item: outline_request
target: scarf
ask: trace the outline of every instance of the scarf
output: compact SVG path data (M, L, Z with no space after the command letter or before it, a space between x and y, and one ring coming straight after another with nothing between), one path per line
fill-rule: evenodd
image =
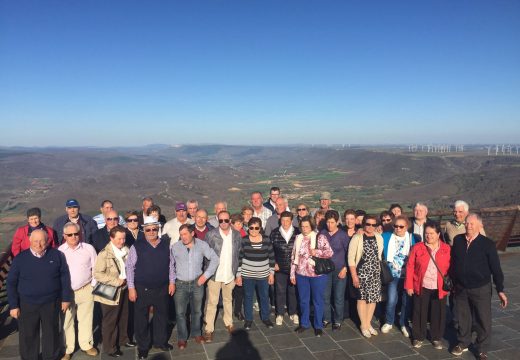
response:
M118 249L112 242L111 246L115 256L117 263L118 261L119 267L119 272L120 270L119 278L122 279L126 279L126 276L125 261L128 254L128 249L125 245L122 249Z
M304 238L304 235L301 233L296 236L293 252L292 260L293 264L298 265L299 263L299 257L301 245ZM307 236L310 237L310 244L311 248L315 248L316 244L316 236L317 236L316 232L313 231ZM310 258L309 263L314 266L314 261Z
M284 239L285 239L286 243L290 243L289 242L294 232L294 227L291 225L288 231L286 232L281 225L279 228L280 234L281 234Z
M36 230L42 229L45 230L45 226L41 221L39 225L35 227L30 227L32 226L28 225L28 235L30 236L33 231Z
M391 269L393 277L400 277L407 257L409 253L411 245L411 234L407 231L404 237L400 237L393 233L389 239L387 259L388 262L391 263Z

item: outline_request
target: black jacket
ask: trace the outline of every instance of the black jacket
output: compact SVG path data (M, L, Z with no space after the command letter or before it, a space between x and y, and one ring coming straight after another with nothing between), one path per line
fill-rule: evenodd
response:
M79 226L80 224L82 234L81 241L91 244L92 242L92 236L98 229L96 222L89 216L79 213ZM56 232L58 237L57 242L62 245L63 241L63 229L64 225L70 221L68 215L66 214L61 216L55 220L53 227Z
M93 234L92 239L92 244L94 247L97 253L98 253L106 247L106 245L110 242L109 231L108 232L107 227L106 224L103 228L99 229Z
M282 236L278 227L272 231L270 235L270 239L273 245L275 256L275 261L278 265L280 270L279 271L286 274L290 274L291 262L291 257L294 244L296 236L300 233L299 229L295 228L292 236L288 243L286 241Z
M469 289L482 287L490 282L492 275L496 288L497 292L502 292L504 288L504 278L495 244L492 240L480 234L472 242L468 249L465 234L455 236L451 252L451 260L450 273L456 285Z

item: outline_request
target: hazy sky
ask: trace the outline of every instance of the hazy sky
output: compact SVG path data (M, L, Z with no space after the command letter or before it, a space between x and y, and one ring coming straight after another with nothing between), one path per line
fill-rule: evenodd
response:
M331 1L284 0L130 1L46 1L0 0L0 145L40 146L177 144L182 143L268 144L287 143L407 143L442 142L469 143L486 142L519 143L520 135L520 1L433 0Z

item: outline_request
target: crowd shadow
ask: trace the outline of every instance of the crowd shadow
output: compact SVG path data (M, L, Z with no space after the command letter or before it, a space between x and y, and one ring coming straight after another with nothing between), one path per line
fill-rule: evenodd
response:
M240 329L233 332L231 336L229 341L220 349L217 351L215 359L218 360L245 359L250 360L259 360L261 359L260 355L258 351L253 345L249 338L249 333L242 329Z

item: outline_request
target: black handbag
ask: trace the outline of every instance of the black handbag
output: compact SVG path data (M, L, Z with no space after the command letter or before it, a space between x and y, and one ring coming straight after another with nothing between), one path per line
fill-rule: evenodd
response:
M98 282L95 286L92 292L93 295L96 295L108 300L113 301L114 301L117 295L117 291L119 287L110 285ZM117 262L114 258L114 262L119 273L120 273L120 270Z
M318 275L327 274L335 270L335 266L333 262L330 258L321 258L314 256L312 258L315 263L314 268L314 270L317 276ZM315 250L317 246L318 239L316 239Z
M452 291L454 287L452 279L447 275L443 275L431 253L425 243L425 245L426 249L432 260L443 280L443 284L442 289L447 292L451 292Z
M393 281L393 276L389 267L388 266L387 262L381 259L380 263L380 267L381 269L380 274L381 282L383 286L388 284Z
M113 301L114 301L115 298L117 294L118 287L106 284L100 283L98 282L95 286L92 292L93 295L96 295L108 300Z

